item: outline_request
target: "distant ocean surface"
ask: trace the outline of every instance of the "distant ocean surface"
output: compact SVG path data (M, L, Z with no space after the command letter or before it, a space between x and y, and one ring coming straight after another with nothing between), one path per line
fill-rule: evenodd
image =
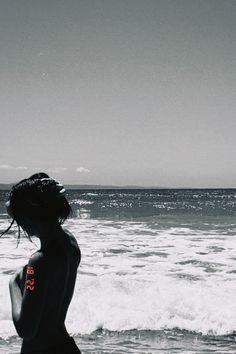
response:
M104 354L195 353L236 353L236 190L231 189L217 190L146 190L79 190L67 191L67 197L73 209L73 217L63 225L74 234L80 246L82 254L74 295L68 311L66 325L69 332L75 339L82 353ZM27 263L29 257L39 246L38 240L33 238L35 245L23 238L16 249L16 230L0 239L0 354L19 354L21 341L17 336L12 322L8 284L9 279L16 269ZM4 230L9 224L4 204L7 199L8 191L0 191L0 231Z

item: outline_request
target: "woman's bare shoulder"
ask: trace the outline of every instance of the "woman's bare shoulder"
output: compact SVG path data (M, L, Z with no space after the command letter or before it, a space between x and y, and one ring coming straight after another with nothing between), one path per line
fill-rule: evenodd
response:
M69 230L65 229L64 230L68 236L70 241L71 246L77 251L77 257L79 258L78 262L79 260L78 264L79 262L80 264L81 254L80 248L77 241L75 237Z
M64 228L65 233L69 236L70 243L74 246L79 247L77 241L75 237L69 230L65 229Z

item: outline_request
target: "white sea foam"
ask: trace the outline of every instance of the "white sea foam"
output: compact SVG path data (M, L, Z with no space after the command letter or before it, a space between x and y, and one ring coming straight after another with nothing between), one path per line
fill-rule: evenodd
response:
M68 329L74 333L89 333L99 328L105 328L112 331L121 331L135 329L152 330L171 329L176 327L186 330L200 332L204 334L225 334L230 333L236 329L236 305L234 299L236 287L228 283L223 286L219 283L215 284L192 284L185 280L179 281L166 278L162 276L156 276L155 282L144 281L123 275L116 279L109 274L78 283L67 319Z
M140 329L156 330L178 328L205 334L212 334L221 335L233 332L236 328L236 304L234 300L236 291L235 242L233 235L228 236L216 230L209 230L205 231L188 227L171 227L163 229L156 223L121 221L112 221L81 219L71 219L66 225L75 235L81 248L82 254L82 260L79 269L75 292L67 315L66 324L70 333L90 333L99 328L103 328L113 331L123 331L133 329ZM12 271L27 262L27 258L36 248L26 240L22 240L18 249L14 248L17 242L10 237L1 239L0 272L1 289L0 298L0 320L1 336L10 336L16 334L14 327L11 322L10 301L8 287L8 280Z

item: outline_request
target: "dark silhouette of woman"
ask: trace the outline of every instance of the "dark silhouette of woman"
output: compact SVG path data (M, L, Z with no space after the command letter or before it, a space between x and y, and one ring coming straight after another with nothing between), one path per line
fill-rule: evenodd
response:
M68 231L63 229L61 225L70 215L71 209L64 195L65 189L61 184L43 173L38 173L13 185L7 205L8 214L13 218L12 223L4 233L10 229L15 221L18 226L18 243L20 239L20 228L22 228L30 240L33 235L39 238L41 242L41 248L30 257L28 264L10 278L9 286L12 308L12 317L18 335L23 338L21 354L71 354L80 352L73 339L68 333L64 324L68 308L73 295L77 272L81 257L80 249L74 236Z

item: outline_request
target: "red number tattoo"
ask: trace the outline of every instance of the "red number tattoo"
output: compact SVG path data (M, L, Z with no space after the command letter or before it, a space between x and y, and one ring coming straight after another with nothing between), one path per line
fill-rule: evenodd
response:
M26 284L26 289L29 290L33 291L34 289L34 278L30 279L29 278L26 282L27 286ZM27 269L27 274L30 275L34 275L34 270L32 266L28 266Z
M27 269L27 274L34 274L34 270L32 266L28 266Z

